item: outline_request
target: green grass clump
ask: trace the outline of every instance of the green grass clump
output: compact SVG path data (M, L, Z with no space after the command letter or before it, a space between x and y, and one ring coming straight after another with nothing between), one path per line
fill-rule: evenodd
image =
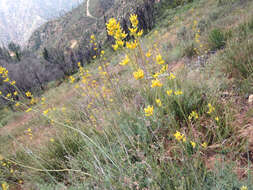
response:
M226 38L223 32L219 29L213 29L209 34L208 38L209 44L211 50L216 50L224 48L226 44Z
M230 42L229 47L225 50L224 55L223 61L226 66L228 74L229 72L237 81L239 87L240 85L240 91L243 91L249 93L253 93L253 89L252 85L253 79L253 42L250 38L252 37L248 36L250 37L246 39L241 42L233 41Z

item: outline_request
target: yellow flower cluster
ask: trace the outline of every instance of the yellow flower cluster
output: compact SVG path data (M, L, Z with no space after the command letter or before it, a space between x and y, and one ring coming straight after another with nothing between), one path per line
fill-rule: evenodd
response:
M183 94L184 93L180 90L176 90L175 92L174 90L174 95L178 96ZM173 90L167 90L166 92L168 96L171 96L173 94Z
M8 83L13 86L16 84L16 81L10 81L8 74L8 70L4 67L0 66L0 76L3 80L3 82Z
M161 65L165 63L165 62L162 57L161 54L159 54L156 56L156 60L157 64L160 64Z
M119 22L117 22L115 18L111 18L107 24L106 23L108 35L112 36L114 37L116 41L114 45L112 46L115 51L120 47L123 47L124 45L124 40L127 36L127 35L123 30L121 27Z
M130 26L129 30L131 35L137 38L142 36L143 34L143 30L139 30L138 32L138 22L139 24L138 18L136 14L131 14L130 16L130 20L132 27L132 29Z
M129 57L127 56L129 55L126 55L124 60L122 62L118 63L123 66L127 65L130 61Z
M75 78L72 76L69 77L70 83L74 84L73 83L75 82Z
M167 90L166 92L168 96L171 96L173 92L172 90Z
M161 87L164 85L159 81L161 80L156 79L151 81L152 82L151 86L152 88L157 87Z
M33 138L32 129L30 128L28 128L25 132L30 138L31 140Z
M146 57L148 57L148 58L152 56L150 55L152 55L150 50L146 53Z
M208 146L206 142L204 142L200 145L204 148L208 148L206 147Z
M180 90L175 91L174 93L176 96L181 95L184 93Z
M179 131L176 131L175 135L174 133L174 136L176 140L185 142L186 140L186 139L185 135L179 132Z
M194 149L196 147L196 143L194 141L190 141L191 144Z
M198 54L200 54L204 46L201 42L200 39L200 31L197 26L198 25L198 21L196 20L194 20L193 26L192 28L195 34L195 35L194 39L196 44L198 44L198 48L194 48L195 52Z
M136 80L144 78L144 71L141 69L136 70L138 71L133 72L133 75Z
M172 73L169 74L171 75L167 78L170 80L174 80L176 78L174 74Z
M97 55L98 51L97 53L98 49L96 39L94 34L93 33L90 37L90 42L92 46L94 51L96 52L96 55L94 55L93 58L94 59L98 56L95 56Z
M215 111L215 109L209 102L208 107L209 109L207 113L210 114Z
M156 99L156 103L160 108L162 105L162 103L160 99Z
M190 120L194 119L198 119L199 117L197 112L196 111L192 111L188 118Z
M130 42L126 42L126 46L128 49L132 49L133 50L134 48L135 50L138 44L137 40Z
M147 108L144 108L145 116L147 116L148 117L153 115L154 108L152 108L154 107L149 105Z

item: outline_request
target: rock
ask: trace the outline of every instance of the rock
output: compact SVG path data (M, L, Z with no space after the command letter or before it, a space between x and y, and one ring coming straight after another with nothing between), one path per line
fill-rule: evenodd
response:
M253 104L253 94L249 96L248 101L249 104Z

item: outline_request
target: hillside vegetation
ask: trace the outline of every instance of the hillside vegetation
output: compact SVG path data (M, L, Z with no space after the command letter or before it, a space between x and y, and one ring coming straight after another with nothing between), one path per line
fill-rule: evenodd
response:
M69 20L74 13L51 23L59 26L59 40L51 36L36 48L36 53L43 52L41 60L48 76L62 72L59 78L41 82L41 88L36 90L27 86L20 90L21 78L14 82L15 73L8 71L10 57L4 55L5 65L0 66L2 103L0 126L0 182L2 190L13 189L88 189L183 190L253 190L253 107L253 8L253 2L249 0L209 0L141 1L136 4L123 4L129 1L113 1L113 5L117 11L113 12L110 8L102 16L92 4L90 12L98 19L90 18L80 19L80 25L71 26ZM68 47L64 45L70 42L74 34L71 30L76 32L77 49L69 51ZM80 48L80 38L83 34L85 38L84 49ZM62 59L70 52L77 59ZM86 49L86 53L77 58L75 53ZM91 26L87 32L77 29L87 25ZM62 29L64 21L70 27L69 32L65 32L68 27ZM81 23L86 19L90 21L90 25ZM17 61L12 66L25 65ZM43 27L54 28L49 23ZM104 1L97 1L100 8ZM42 78L34 74L36 81ZM122 4L117 10L115 3Z

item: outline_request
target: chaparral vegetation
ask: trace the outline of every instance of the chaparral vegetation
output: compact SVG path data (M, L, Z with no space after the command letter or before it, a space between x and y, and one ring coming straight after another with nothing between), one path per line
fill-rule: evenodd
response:
M66 37L66 41L53 38L54 34L44 41L30 49L24 49L13 43L0 49L0 189L39 189L44 190L57 189L159 190L253 190L253 10L253 0L144 0L134 2L120 1L107 1L118 13L112 14L109 7L105 6L105 1L94 0L90 11L93 16L89 18L91 28L85 31L75 28L79 34L78 40L71 42L71 47L66 47L73 33L59 32ZM74 11L65 18L78 18L79 8ZM68 30L69 22L61 28ZM99 11L102 7L106 7L103 14ZM31 39L39 36L38 30Z

